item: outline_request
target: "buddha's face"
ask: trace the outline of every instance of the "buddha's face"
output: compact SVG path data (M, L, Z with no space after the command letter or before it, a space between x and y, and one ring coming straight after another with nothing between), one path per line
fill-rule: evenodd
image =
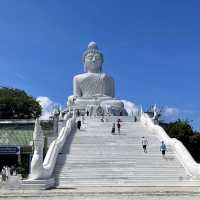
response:
M98 53L91 52L89 53L85 56L85 62L84 64L87 72L96 73L97 73L101 72L102 60L101 55Z

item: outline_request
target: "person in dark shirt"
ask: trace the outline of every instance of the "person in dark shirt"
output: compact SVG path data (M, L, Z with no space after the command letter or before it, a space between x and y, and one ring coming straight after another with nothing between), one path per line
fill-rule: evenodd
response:
M118 132L120 135L120 130L121 126L120 122L117 123Z
M115 132L115 124L114 122L112 128L111 133L114 134Z
M80 131L81 125L81 120L78 120L77 123L77 127Z

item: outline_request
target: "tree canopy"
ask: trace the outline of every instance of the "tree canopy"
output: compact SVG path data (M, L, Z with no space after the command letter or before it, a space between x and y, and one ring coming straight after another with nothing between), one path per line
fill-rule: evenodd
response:
M0 119L30 119L39 117L41 114L41 110L42 110L40 105L36 100L36 99L31 96L27 95L28 94L24 91L19 89L11 88L0 88Z
M200 133L196 131L193 130L189 122L188 121L180 120L181 119L177 120L177 121L169 123L161 123L160 125L163 127L170 137L175 138L176 138L182 142L189 151L193 157L197 162L200 162Z

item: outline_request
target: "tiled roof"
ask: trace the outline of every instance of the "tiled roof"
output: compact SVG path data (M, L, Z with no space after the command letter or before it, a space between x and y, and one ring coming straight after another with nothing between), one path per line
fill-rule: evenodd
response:
M32 139L33 130L27 129L12 129L0 128L0 146L20 146L29 145L31 143Z

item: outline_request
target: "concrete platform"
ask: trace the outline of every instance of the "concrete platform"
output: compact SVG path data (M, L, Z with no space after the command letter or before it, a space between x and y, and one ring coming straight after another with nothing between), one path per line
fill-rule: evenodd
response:
M0 199L15 200L27 199L32 200L41 200L45 199L54 200L69 200L91 200L93 199L98 200L102 199L103 200L111 199L116 200L120 199L124 200L128 200L132 199L137 200L169 200L167 199L174 200L196 200L200 198L200 187L79 187L77 188L55 189L40 191L42 190L0 190Z

